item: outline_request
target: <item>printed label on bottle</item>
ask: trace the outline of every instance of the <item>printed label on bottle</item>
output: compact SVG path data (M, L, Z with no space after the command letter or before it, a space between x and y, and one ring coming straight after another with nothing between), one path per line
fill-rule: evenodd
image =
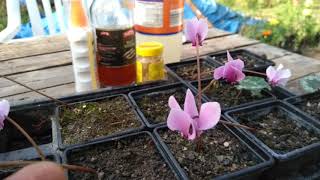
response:
M139 25L146 27L150 27L157 28L163 27L163 4L162 0L147 1L145 0L139 0L135 1L135 14L134 12L135 18L135 22L138 26Z
M96 55L98 66L123 66L129 64L135 63L136 56L135 43L135 31L131 28L126 29L118 30L112 30L96 29L97 47L97 51Z
M184 23L182 22L183 16L183 8L178 8L180 9L174 9L170 11L170 27L173 27L180 26Z

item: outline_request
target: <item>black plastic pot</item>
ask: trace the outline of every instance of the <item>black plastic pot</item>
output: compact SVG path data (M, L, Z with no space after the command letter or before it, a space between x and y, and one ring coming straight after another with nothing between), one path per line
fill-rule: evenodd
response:
M102 139L132 132L135 132L140 130L144 128L145 126L143 122L140 118L134 107L126 95L122 94L117 94L109 96L103 96L103 92L98 99L99 94L94 94L92 95L88 94L87 96L82 96L80 101L76 98L70 97L67 101L70 106L75 105L80 103L93 102L97 102L106 100L110 98L117 97L124 97L125 99L129 104L136 116L138 121L139 121L140 126L136 128L131 128L123 130L124 131L117 132L103 136L83 142L79 143L78 144L82 144L84 143L97 141ZM59 121L60 116L61 106L60 105L57 109L56 107L55 117L53 119L54 144L60 149L63 149L77 145L77 144L64 144L62 139L61 128Z
M35 141L40 147L45 146L50 146L52 142L53 137L52 136L52 123L50 118L54 113L55 105L51 103L42 103L38 104L31 104L16 106L11 107L11 112L10 110L9 116L25 130ZM26 138L17 128L7 121L4 121L5 125L4 128L0 132L1 145L0 146L0 153L6 153L19 150L25 149L32 148L32 146Z
M174 93L178 91L182 91L183 93L183 98L184 96L185 98L185 94L188 88L187 86L181 83L177 83L175 84L167 85L156 87L151 88L143 90L134 91L130 93L129 94L129 98L132 102L133 106L135 106L136 110L139 114L144 122L147 126L147 127L152 128L165 124L166 124L166 122L158 123L153 123L156 121L153 119L151 119L147 117L146 116L143 112L142 108L138 105L138 101L147 96L148 97L156 97L164 93L168 92L173 95ZM169 97L166 101L166 105L168 102ZM184 97L183 99L182 103L184 102ZM157 112L152 113L155 114L157 114ZM193 94L195 95L194 91Z
M260 72L265 72L267 68L267 67L276 65L275 64L275 63L265 58L252 53L249 51L243 49L239 49L239 50L230 51L230 53L234 60L235 59L239 59L237 58L240 54L240 56L246 56L252 59L254 59L254 66L249 66L243 58L239 58L245 62L245 69L248 70ZM225 52L221 53L216 53L210 54L207 56L209 61L210 61L220 66L224 64L223 59L227 59L227 53Z
M312 121L315 126L320 129L320 116L317 117L307 112L302 108L305 106L307 106L307 104L306 104L308 100L318 100L318 107L319 109L320 97L320 91L318 91L316 92L307 94L298 96L285 99L285 101L299 109L304 116L305 119L309 119L309 121Z
M264 172L271 168L274 163L274 159L254 142L245 136L238 129L229 126L221 125L225 130L237 139L238 139L241 144L248 148L248 151L252 153L255 157L262 161L254 166L241 169L237 171L232 172L225 174L218 175L217 177L211 177L211 179L227 180L232 179L241 179L245 180L250 179L259 179L263 172ZM184 179L189 179L187 174L178 162L169 148L164 142L161 137L159 133L160 130L168 130L167 126L160 126L162 127L157 127L154 131L155 136L157 140L160 144L172 163L177 167L178 171ZM180 132L175 132L178 133Z
M263 102L268 101L269 101L276 98L277 97L270 92L271 91L262 90L261 94L266 96L267 97L259 100L257 100L250 102L241 104L229 107L223 107L223 104L221 107L223 111L227 111L233 109L235 109L247 106L252 105ZM189 85L195 92L198 92L197 88L198 86L198 82L196 81L192 81L194 82L190 82ZM206 95L203 93L202 95L204 100L208 102L211 101L217 101L213 98L211 98ZM205 79L207 80L202 80L202 85L205 84L209 84L212 79Z
M185 81L191 81L187 79L178 75L177 72L178 69L184 67L195 65L196 67L197 63L197 60L193 58L193 59L187 61L172 63L166 65L168 70L167 71L171 73L174 77L182 82ZM211 62L207 62L209 61L205 58L200 58L200 62L202 67L205 67L211 70L211 71L218 67L217 65ZM213 72L211 73L206 74L207 77L206 78L212 77L213 76ZM195 75L197 75L197 69L195 72ZM203 71L202 73L204 73Z
M120 136L108 138L108 139L101 140L94 142L88 143L83 145L79 145L72 147L66 149L63 154L62 158L62 162L65 163L70 163L70 157L73 153L78 152L85 151L92 148L97 147L107 147L111 143L116 142L120 140L138 138L142 136L146 136L150 138L151 142L145 142L148 143L152 143L155 145L156 149L159 153L159 154L166 164L171 170L176 178L177 179L181 179L174 166L172 165L163 152L160 146L157 142L154 137L151 133L146 131L141 131L143 132L137 132L128 134L124 134Z
M314 164L320 161L320 141L288 152L280 153L266 145L263 141L257 138L253 133L243 129L241 130L246 133L248 137L256 142L276 159L276 165L267 175L272 178L285 175L288 173L296 171L306 166ZM313 122L309 121L309 119L304 119L305 116L295 108L281 101L268 101L270 102L265 102L258 105L254 105L246 107L233 110L226 112L226 117L234 122L242 123L238 118L239 116L248 115L253 118L265 116L275 109L285 113L284 115L287 117L300 127L304 127L308 132L312 132L320 136L320 130L313 126ZM256 128L255 126L251 128Z

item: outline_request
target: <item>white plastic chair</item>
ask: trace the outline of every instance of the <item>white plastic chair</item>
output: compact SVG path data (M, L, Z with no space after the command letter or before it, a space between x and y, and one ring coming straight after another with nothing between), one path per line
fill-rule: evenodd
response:
M7 12L7 17L8 21L7 26L4 30L0 32L0 42L4 42L11 39L19 32L21 24L20 1L18 0L6 0ZM33 36L40 36L44 35L44 30L41 23L41 19L39 10L38 5L36 0L25 0L30 20L32 27ZM65 32L66 28L65 15L66 11L63 7L61 0L54 0L54 4L56 11L58 22L61 32ZM54 20L51 7L50 0L42 0L43 8L44 6L45 15L47 19L49 31L50 34L56 34ZM63 0L65 4L69 1ZM66 4L65 8L68 7Z

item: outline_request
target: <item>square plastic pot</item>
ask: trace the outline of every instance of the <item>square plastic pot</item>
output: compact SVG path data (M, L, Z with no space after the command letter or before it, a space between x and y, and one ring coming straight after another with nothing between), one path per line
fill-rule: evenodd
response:
M245 180L250 179L258 179L265 172L271 168L274 163L274 160L271 155L266 152L261 148L254 142L248 138L241 132L237 129L233 127L229 126L221 125L226 131L239 140L240 144L247 148L249 152L253 153L261 162L253 166L244 168L237 171L231 172L226 174L222 174L211 178L217 180L241 179ZM178 171L183 178L184 179L189 179L187 174L178 162L169 148L162 139L159 133L159 130L168 129L167 126L163 126L155 128L154 133L157 140L161 145L164 151L167 155L171 162L177 167ZM175 132L178 133L180 132Z
M264 149L272 155L276 160L276 165L272 169L267 175L272 178L285 175L290 172L297 171L305 166L319 162L320 162L320 141L300 148L295 149L285 153L279 153L265 144L263 141L256 137L253 133L243 129L242 130L248 137L256 142ZM259 104L228 111L225 113L227 118L232 121L238 123L242 123L238 121L238 116L237 114L241 113L241 115L248 114L254 117L260 117L269 114L272 110L277 109L285 113L285 116L289 118L292 122L296 124L300 127L303 127L308 130L320 135L320 130L315 127L312 122L304 118L305 116L295 108L283 102L278 100L279 101L272 101L266 102Z
M127 96L123 94L118 94L107 96L103 96L103 92L99 98L99 94L95 94L91 95L89 94L85 96L82 96L80 102L78 98L73 99L73 97L69 98L68 100L68 104L72 106L80 103L93 102L97 102L106 100L115 97L123 97L130 106L132 109L139 122L140 126L135 128L129 128L119 132L117 132L103 136L83 142L79 143L78 144L82 144L90 142L98 141L102 139L128 133L133 132L139 131L145 127L144 123L143 122L137 112L136 112L134 107ZM53 130L54 143L58 148L63 150L63 149L77 145L77 144L64 144L62 138L61 130L62 128L59 122L60 116L61 106L60 106L56 108L55 115L53 119Z
M263 57L257 55L249 51L243 49L239 49L239 50L230 51L231 56L235 59L239 59L237 57L238 55L242 55L247 56L255 60L255 63L253 67L248 67L245 61L245 69L248 70L260 72L265 72L267 68L267 67L276 65L275 64L275 63ZM214 63L220 66L224 64L225 63L218 58L227 58L227 53L225 52L221 53L217 53L209 54L207 57L209 61Z
M107 138L103 140L99 140L95 142L91 142L86 144L74 146L75 147L70 147L64 150L62 158L62 163L70 163L69 157L73 154L71 153L85 151L92 148L97 147L105 147L109 145L111 143L116 142L120 140L128 139L139 138L139 136L146 136L151 139L156 148L156 150L169 168L170 168L174 175L176 179L182 179L182 178L175 168L170 162L162 150L161 146L159 144L151 133L147 131L140 131L142 132L138 132L120 135L121 136Z

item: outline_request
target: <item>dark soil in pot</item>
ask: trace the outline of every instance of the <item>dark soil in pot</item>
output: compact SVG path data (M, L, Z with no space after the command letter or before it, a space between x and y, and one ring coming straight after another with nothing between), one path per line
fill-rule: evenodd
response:
M166 122L170 109L168 105L168 101L170 96L173 95L179 103L181 106L184 102L185 90L182 88L174 88L176 89L172 89L165 91L157 92L143 95L143 96L136 100L137 104L147 120L154 124L159 123Z
M117 96L115 97L111 97L95 102L87 102L77 103L73 105L71 110L68 108L63 107L63 108L60 112L60 116L59 121L61 128L61 132L62 140L64 144L76 144L81 142L85 142L99 137L109 135L114 133L124 131L133 128L137 128L141 126L141 124L138 118L133 109L128 102L125 97L121 96Z
M204 93L207 97L213 101L216 101L220 103L223 108L230 108L230 107L255 101L263 99L273 97L270 95L265 93L261 93L261 96L256 96L252 95L250 91L244 90L238 90L235 85L232 85L228 83L225 83L221 81L216 81L215 85L214 85L207 89ZM208 83L202 83L202 88L206 87Z
M23 110L10 112L9 116L19 124L35 141L38 145L47 144L52 142L52 126L50 117L53 113L53 109L39 108L40 109ZM0 139L3 139L2 135L8 140L1 141L2 144L5 143L7 144L1 146L5 147L0 149L0 153L21 149L29 147L33 147L32 146L22 133L11 124L5 121L4 129L0 132L1 136Z
M261 162L259 158L245 146L241 144L239 140L222 126L218 125L217 127L201 134L202 146L200 151L197 150L197 143L188 140L182 137L178 132L174 132L167 129L160 130L159 134L174 156L177 161L184 170L190 179L211 179L218 176L243 169L257 164Z
M319 120L320 120L320 91L318 91L318 93L311 96L305 97L304 97L302 102L296 104L297 108L298 106L303 111L309 114Z
M197 80L197 64L195 63L191 63L193 64L186 64L181 66L177 66L174 70L175 73L184 80L190 81ZM201 70L200 68L201 74L201 79L211 78L213 77L213 73L212 71L216 68L211 66L210 66L204 63L201 63Z
M107 144L95 145L91 146L71 152L68 156L68 163L87 166L96 169L102 179L148 179L153 180L164 179L175 179L175 177L169 166L164 161L157 150L155 145L151 138L144 134L132 137L128 137L120 140L108 142ZM89 179L87 180L98 179L91 174L86 174L73 172L69 172L69 179L82 180Z
M281 109L274 106L270 111L259 112L255 112L244 114L235 114L237 117L237 121L243 124L256 129L258 131L252 131L253 134L260 140L277 153L284 154L294 150L320 141L320 135L312 130L307 129L291 118L288 113Z

